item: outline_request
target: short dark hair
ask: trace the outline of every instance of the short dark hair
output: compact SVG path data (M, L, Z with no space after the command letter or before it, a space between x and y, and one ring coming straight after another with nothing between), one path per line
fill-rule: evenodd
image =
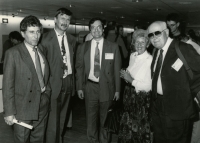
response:
M23 32L27 30L27 27L33 26L34 27L38 26L42 32L42 25L37 17L30 15L31 16L26 16L20 23L20 31L24 31Z
M180 18L178 14L176 13L171 13L167 15L166 20L167 21L175 21L176 23L180 22Z
M89 22L89 30L91 28L91 24L92 24L96 21L100 21L102 25L103 30L104 28L104 23L102 19L97 17L96 18L92 18Z
M12 39L10 38L15 39L18 41L22 42L24 39L20 33L21 32L16 31L12 31L9 35L9 39Z
M56 17L60 14L65 14L69 16L73 15L71 14L73 13L69 10L65 8L59 8L56 12L55 18Z

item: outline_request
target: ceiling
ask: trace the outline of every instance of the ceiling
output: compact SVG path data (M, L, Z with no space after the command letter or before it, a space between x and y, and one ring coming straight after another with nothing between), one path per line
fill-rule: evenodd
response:
M165 20L166 16L170 13L174 12L179 14L185 23L190 27L200 27L200 0L137 0L143 2L132 2L135 0L0 0L0 15L13 15L23 17L29 15L34 15L38 17L38 18L53 19L55 12L58 8L65 7L73 12L72 24L78 24L87 25L90 19L94 17L99 17L105 20L110 21L115 21L120 24L122 24L126 27L132 27L135 25L141 25L145 26L152 22L156 20Z

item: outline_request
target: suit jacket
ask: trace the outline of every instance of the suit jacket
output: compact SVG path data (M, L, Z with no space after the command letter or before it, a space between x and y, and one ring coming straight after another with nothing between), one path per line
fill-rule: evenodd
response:
M3 96L4 112L5 116L16 115L14 116L18 119L25 120L36 120L38 119L38 115L41 95L41 90L38 78L34 64L30 55L24 43L24 42L20 44L8 50L7 50L4 62L3 88ZM45 71L44 82L46 87L46 91L45 91L50 97L50 88L48 84L49 70L48 64L44 56L39 48L38 49L38 50L42 56L45 63Z
M102 55L101 67L99 83L100 89L100 102L108 101L113 99L115 92L120 92L120 80L121 58L119 49L118 45L109 41L105 39L104 39ZM88 80L90 70L90 66L91 40L79 45L77 52L76 59L76 66L75 64L76 70L76 85L77 90L84 90ZM115 58L111 59L105 59L105 53L113 53Z
M49 32L44 34L42 38L41 44L43 45L42 49L44 52L50 67L50 83L52 91L51 99L56 99L60 93L62 85L63 73L63 62L59 44L58 41L57 36L54 30L52 30ZM70 55L70 60L72 68L72 75L74 72L74 51L76 44L76 38L71 35L66 33L67 37L68 44ZM74 79L72 82L72 86L74 86L73 81L74 83Z
M178 56L175 50L175 44L176 40L173 40L169 47L169 48L164 59L160 76L161 76L161 80L163 92L164 102L164 107L166 111L167 115L169 115L172 119L179 120L191 118L195 114L194 105L194 95L196 95L200 90L200 57L198 54L191 45L181 42L180 43L180 49L189 66L193 72L194 76L193 80L190 80L190 79L186 70L185 69L184 65L181 67L179 71L173 70L172 66L178 58ZM157 50L154 55L153 62L152 61L151 71L153 71L154 63L155 65L155 61L157 54Z

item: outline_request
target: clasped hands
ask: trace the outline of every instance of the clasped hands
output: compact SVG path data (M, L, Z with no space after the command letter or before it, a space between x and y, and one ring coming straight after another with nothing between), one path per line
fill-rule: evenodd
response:
M128 70L126 71L122 69L120 71L120 77L122 78L127 82L132 83L134 79L135 78L132 78Z

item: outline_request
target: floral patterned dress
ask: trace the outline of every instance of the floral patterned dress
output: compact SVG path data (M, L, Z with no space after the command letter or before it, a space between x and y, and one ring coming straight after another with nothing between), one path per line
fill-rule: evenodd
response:
M141 92L136 93L135 88L131 85L130 84L125 87L123 102L124 106L124 110L120 123L120 128L118 136L118 143L152 143L151 121L150 116L150 92L145 92L139 91Z

